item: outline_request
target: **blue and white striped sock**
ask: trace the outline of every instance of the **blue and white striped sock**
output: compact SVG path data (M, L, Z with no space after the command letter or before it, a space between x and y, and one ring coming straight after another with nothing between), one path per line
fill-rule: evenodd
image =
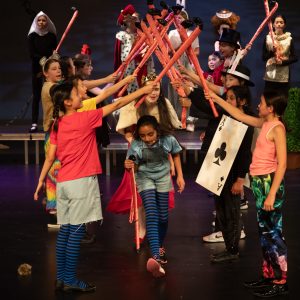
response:
M142 199L145 210L146 218L146 230L147 238L149 242L150 246L150 250L153 258L159 258L159 244L158 221L159 221L158 214L158 208L156 200L156 191L153 189L149 190L145 190L140 193L140 195Z
M156 192L157 202L158 206L159 220L159 239L160 247L162 247L167 232L168 226L168 217L169 197L169 192Z
M63 224L65 225L61 225L58 234L56 244L56 255L57 275L57 280L59 280L63 281L64 279L65 268L66 252L66 248L69 237L70 229L70 225L68 224Z
M66 253L66 259L65 268L64 283L73 286L77 286L81 288L84 288L88 286L85 282L81 281L76 278L76 272L79 254L80 252L80 244L83 237L85 233L85 226L82 224L78 225L70 225L70 232L69 239L67 244Z

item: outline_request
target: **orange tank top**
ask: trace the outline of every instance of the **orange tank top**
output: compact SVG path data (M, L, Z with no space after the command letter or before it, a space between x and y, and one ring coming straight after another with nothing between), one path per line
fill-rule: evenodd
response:
M275 126L279 125L285 127L281 121L271 121L269 122L265 122L262 127L259 136L258 136L252 158L252 162L250 166L250 175L254 176L255 175L260 175L269 174L275 172L277 168L278 163L276 153L275 143L266 139L269 133Z

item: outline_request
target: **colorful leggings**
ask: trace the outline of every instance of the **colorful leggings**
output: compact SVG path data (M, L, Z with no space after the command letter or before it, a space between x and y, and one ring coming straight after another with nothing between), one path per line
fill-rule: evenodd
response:
M50 169L47 175L46 180L46 188L45 186L46 192L46 199L47 197L46 210L48 211L52 210L56 210L56 180L57 174L60 168L61 168L61 164L59 160L57 159L56 159ZM47 155L49 149L50 141L50 137L49 133L46 133L45 138L44 151L45 149L45 155Z
M145 209L146 217L146 231L148 241L149 241L151 253L153 258L159 259L159 248L163 246L163 244L166 234L168 226L168 212L169 192L158 192L153 189L148 189L150 190L145 190L140 193L143 203Z
M287 246L282 233L282 208L285 198L285 194L284 181L282 181L276 195L273 211L267 211L263 210L264 202L271 188L274 173L265 175L255 176L251 177L251 187L256 200L257 218L259 230L259 234L263 255L263 261L262 270L264 278L274 278L278 280L286 280L287 276Z

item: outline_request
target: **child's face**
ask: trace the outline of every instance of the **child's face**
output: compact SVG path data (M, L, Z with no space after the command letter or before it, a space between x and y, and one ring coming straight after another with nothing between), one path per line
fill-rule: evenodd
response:
M39 17L38 17L37 21L37 25L39 29L44 30L42 29L46 29L47 25L47 18L45 16L41 16Z
M232 44L225 42L220 42L219 45L219 49L221 53L224 58L229 58L234 55L235 50L235 46Z
M82 103L82 98L80 96L78 88L74 87L73 88L71 92L72 106L72 108L75 110L82 108L83 104Z
M208 66L210 70L214 70L216 68L221 64L221 60L220 59L218 56L211 54L213 55L209 55L208 60Z
M47 71L44 71L44 75L46 79L46 81L50 82L55 83L59 82L62 78L61 68L59 63L57 62L52 62L49 67Z
M274 22L273 25L273 26L276 32L277 31L283 31L285 27L285 23L284 21L281 17L277 17Z
M93 68L92 63L93 62L89 61L88 62L87 61L81 70L81 72L80 72L82 76L85 76L83 77L87 78L91 75Z
M238 105L236 97L232 90L228 90L226 94L226 101L230 104L235 107L238 107Z
M261 99L259 105L258 104L259 117L262 117L263 118L269 115L273 111L272 106L267 106L265 99L265 98L262 94Z
M238 78L237 78L234 76L230 74L226 74L225 79L225 88L227 88L227 89L233 86L240 86L240 82L239 82Z
M142 141L148 145L152 145L156 143L158 137L157 132L153 127L152 125L144 125L139 128L139 136Z
M151 93L147 95L145 101L146 99L146 104L156 104L158 100L160 93L160 85L158 82L153 88ZM153 81L149 81L145 83L147 84L146 85L148 85L148 84L153 83Z

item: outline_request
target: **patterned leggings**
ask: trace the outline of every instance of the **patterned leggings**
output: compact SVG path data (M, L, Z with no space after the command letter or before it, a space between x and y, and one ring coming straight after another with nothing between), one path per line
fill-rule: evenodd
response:
M282 208L285 198L285 194L284 181L282 181L276 195L273 211L267 211L263 210L264 202L270 190L273 181L274 173L265 175L255 176L251 177L251 187L256 200L257 218L259 230L259 234L263 255L263 261L262 270L264 278L274 278L274 279L286 281L287 277L287 246L282 233Z
M140 193L143 203L145 209L146 217L146 232L148 241L149 241L151 253L153 258L158 259L159 257L159 248L163 246L163 244L166 234L168 226L168 210L169 192L158 192L153 189L145 190Z

